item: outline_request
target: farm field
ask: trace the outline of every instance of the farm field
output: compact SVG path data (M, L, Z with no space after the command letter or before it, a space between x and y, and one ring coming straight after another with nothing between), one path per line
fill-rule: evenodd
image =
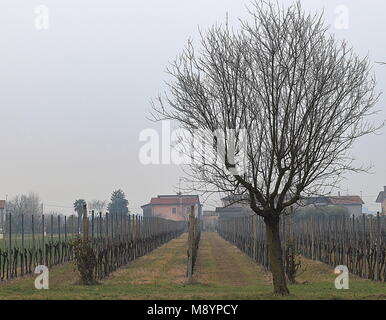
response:
M26 234L24 237L24 248L31 248L35 247L40 248L43 244L43 238L41 234L35 235L34 237L30 234ZM12 235L11 246L13 248L17 247L18 248L23 248L23 239L21 235L17 234L18 235ZM44 243L55 242L55 241L64 240L65 236L61 233L60 238L58 234L53 234L52 237L50 233L44 236ZM7 235L2 239L0 239L0 249L6 250L10 247L8 235ZM75 239L77 235L69 234L67 236L67 240Z
M111 276L94 286L84 286L77 284L77 275L73 264L69 263L61 266L53 267L50 273L50 290L35 290L34 285L34 276L30 276L5 282L0 284L0 299L158 299L282 299L273 295L270 280L270 273L267 272L234 246L222 239L215 233L203 233L202 235L194 279L194 283L190 285L186 283L186 251L187 233L160 247L149 254L134 261L127 266L111 274ZM352 276L350 278L350 290L337 290L334 286L335 275L332 268L322 263L303 259L304 273L298 278L299 284L290 286L291 295L283 299L386 299L386 283L378 283Z

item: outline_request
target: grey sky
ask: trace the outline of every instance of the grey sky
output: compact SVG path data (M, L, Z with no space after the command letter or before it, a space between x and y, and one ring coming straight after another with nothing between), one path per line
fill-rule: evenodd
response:
M107 199L115 188L121 188L125 191L132 211L136 211L155 194L174 192L173 186L178 185L179 169L174 165L144 166L138 161L138 151L142 144L138 139L141 130L158 126L146 119L150 99L164 89L165 67L184 46L188 37L198 39L197 26L204 28L215 22L223 21L227 11L233 24L237 17L247 17L245 6L250 1L222 0L201 0L89 1L39 1L3 0L0 4L0 142L0 198L30 191L38 192L45 204L71 206L75 198ZM350 19L349 30L335 30L334 25L334 9L343 2L332 0L325 1L303 0L305 9L320 10L325 9L326 19L338 37L347 39L360 54L369 54L371 61L386 61L385 22L386 5L384 1L346 1ZM364 200L371 209L377 208L373 203L377 194L386 183L386 136L384 128L381 135L365 137L357 143L353 151L358 161L374 165L374 174L349 176L341 187L352 195L363 191ZM35 29L35 7L41 4L49 8L49 30ZM379 91L384 90L386 83L386 65L374 65ZM386 119L385 95L378 103L379 112L375 119ZM70 213L71 209L57 209L64 213ZM291 2L280 0L283 4Z

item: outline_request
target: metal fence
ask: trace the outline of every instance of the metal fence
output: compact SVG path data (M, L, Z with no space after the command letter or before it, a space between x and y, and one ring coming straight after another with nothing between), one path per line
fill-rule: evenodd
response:
M340 215L308 217L299 219L293 216L283 216L280 223L281 237L284 264L287 260L286 257L291 254L290 249L295 247L295 252L308 258L321 261L335 267L339 265L346 265L351 273L367 279L386 282L386 217L367 215L357 217L348 217ZM261 217L253 216L249 217L225 218L219 220L217 228L219 234L226 240L232 243L258 263L269 269L269 259L265 233L265 226Z
M0 280L5 280L33 273L37 265L45 265L49 267L73 260L74 256L74 247L73 240L82 234L83 222L79 216L29 215L22 215L14 217L9 213L3 226L0 238ZM122 216L90 212L88 233L97 261L95 272L96 278L101 279L119 267L143 255L184 232L186 228L186 223L167 220L159 218L145 218L133 215Z

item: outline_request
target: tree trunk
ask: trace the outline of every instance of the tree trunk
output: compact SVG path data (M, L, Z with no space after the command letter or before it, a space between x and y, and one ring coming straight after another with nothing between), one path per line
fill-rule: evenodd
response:
M264 219L266 227L266 237L270 262L271 270L273 278L274 293L278 295L288 295L289 293L286 283L285 273L283 261L282 252L279 229L279 217L272 217Z

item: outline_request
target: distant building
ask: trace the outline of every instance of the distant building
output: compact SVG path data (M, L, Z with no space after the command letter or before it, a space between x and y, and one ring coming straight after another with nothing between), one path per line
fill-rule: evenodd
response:
M312 206L316 207L331 206L343 207L347 209L350 215L358 216L362 215L362 206L364 203L360 196L343 196L337 195L339 196L320 196L304 198L302 201L306 206Z
M221 199L223 207L217 207L216 212L220 218L229 217L234 217L249 216L254 214L250 206L248 199L243 195L231 195Z
M143 214L144 217L159 217L170 220L181 221L188 220L189 215L191 211L191 206L195 206L195 212L198 217L201 218L202 208L198 195L186 195L178 194L176 195L159 195L151 199L149 203L142 206Z
M336 196L338 197L331 196L333 197L328 197L329 201L330 201L331 205L343 207L347 208L350 214L350 215L359 216L363 214L362 206L364 203L360 196Z
M214 211L204 210L202 214L202 230L206 232L212 232L216 231L217 224L218 218L218 212Z
M309 206L320 207L329 205L330 203L327 197L325 196L314 196L312 197L307 197L300 200L300 205L303 206Z
M234 217L238 217L249 216L253 214L249 209L242 207L217 207L216 209L217 215L218 213L219 218Z
M350 215L358 216L362 215L362 206L364 203L360 196L343 196L337 195L339 196L320 196L306 197L301 199L296 207L301 206L299 207L310 206L316 207L331 206L342 207L347 209ZM221 199L222 201L223 207L216 208L219 218L226 217L232 217L249 216L254 214L253 210L250 207L248 199L243 196L228 196ZM384 198L384 208L386 208L386 188L385 186Z
M386 215L386 186L384 186L384 190L380 192L376 200L377 203L381 203L382 215Z

